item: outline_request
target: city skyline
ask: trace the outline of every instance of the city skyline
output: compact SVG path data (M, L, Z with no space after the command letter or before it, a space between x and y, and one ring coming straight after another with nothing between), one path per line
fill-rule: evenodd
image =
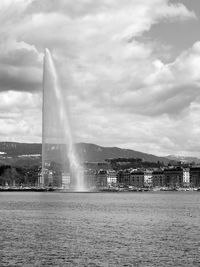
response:
M200 157L198 137L200 132L200 99L199 95L200 83L200 34L198 30L200 25L200 3L194 0L190 1L183 0L177 1L158 0L148 1L107 1L77 1L76 4L72 1L7 0L0 3L1 21L1 33L2 39L0 49L0 93L1 97L0 114L1 127L0 132L0 141L41 142L42 73L43 65L43 54L46 46L51 50L59 73L61 86L67 90L74 126L74 131L77 142L85 142L98 144L104 146L114 146L136 150L161 156L172 154L195 156Z

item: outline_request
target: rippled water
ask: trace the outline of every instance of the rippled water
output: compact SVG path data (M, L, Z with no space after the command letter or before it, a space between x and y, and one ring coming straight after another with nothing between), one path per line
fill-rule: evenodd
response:
M115 193L7 193L0 193L0 266L200 266L200 192L193 192Z

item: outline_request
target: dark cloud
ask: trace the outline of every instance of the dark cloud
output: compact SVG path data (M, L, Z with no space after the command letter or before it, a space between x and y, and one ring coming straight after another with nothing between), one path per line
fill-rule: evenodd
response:
M30 91L41 90L42 78L42 63L41 59L35 48L24 43L17 42L12 40L8 40L4 46L6 48L1 47L0 52L0 91L12 90L23 91Z
M33 68L29 68L23 67L25 68L7 67L6 69L1 66L0 67L0 91L16 90L19 91L30 91L41 90L42 88L42 74L40 70Z
M7 51L2 51L0 55L0 64L6 68L6 66L21 67L30 67L34 66L35 67L41 68L42 64L41 60L39 60L37 52L33 50L27 50L26 48L22 48L18 49L14 48Z

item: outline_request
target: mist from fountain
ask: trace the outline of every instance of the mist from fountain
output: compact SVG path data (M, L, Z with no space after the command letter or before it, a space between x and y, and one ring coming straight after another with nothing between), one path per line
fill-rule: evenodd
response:
M68 159L70 170L70 176L72 180L72 191L87 191L84 180L84 176L83 171L75 150L73 136L72 128L70 119L68 106L64 91L60 86L56 70L53 59L49 50L45 49L44 61L43 80L43 115L42 152L42 173L44 174L46 168L45 163L46 165L47 151L45 147L49 142L53 144L58 143L62 145L64 149L62 152L61 157L64 163L64 158L67 157ZM62 136L62 142L59 140L57 140L59 136ZM53 132L53 137L51 137L51 132Z

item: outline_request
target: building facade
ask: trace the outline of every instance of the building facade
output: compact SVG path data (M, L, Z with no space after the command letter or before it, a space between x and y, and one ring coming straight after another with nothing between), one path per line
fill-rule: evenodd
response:
M130 171L128 170L120 170L119 172L118 170L117 177L117 182L119 185L128 186L130 185Z
M144 172L142 171L132 171L130 175L130 185L135 187L140 188L144 187Z
M97 188L103 188L107 187L107 171L102 169L103 170L99 170L96 175L96 184Z
M117 182L117 172L114 170L108 170L107 173L107 180L108 186L112 187L110 186L116 186Z
M189 187L190 185L190 169L188 168L184 168L183 171L183 186L185 187Z
M181 167L178 167L174 168L166 169L164 170L165 180L166 186L171 188L182 187L183 187L183 169Z
M144 172L144 186L147 187L152 187L153 186L152 179L153 175L152 177L152 171L151 170L147 170L145 171Z
M152 183L153 187L164 187L166 186L165 179L164 171L162 170L156 170L152 172Z
M97 172L95 170L91 169L89 170L85 170L84 173L85 184L86 188L91 189L93 189L97 187Z
M194 167L190 168L190 186L193 187L200 187L200 167Z

